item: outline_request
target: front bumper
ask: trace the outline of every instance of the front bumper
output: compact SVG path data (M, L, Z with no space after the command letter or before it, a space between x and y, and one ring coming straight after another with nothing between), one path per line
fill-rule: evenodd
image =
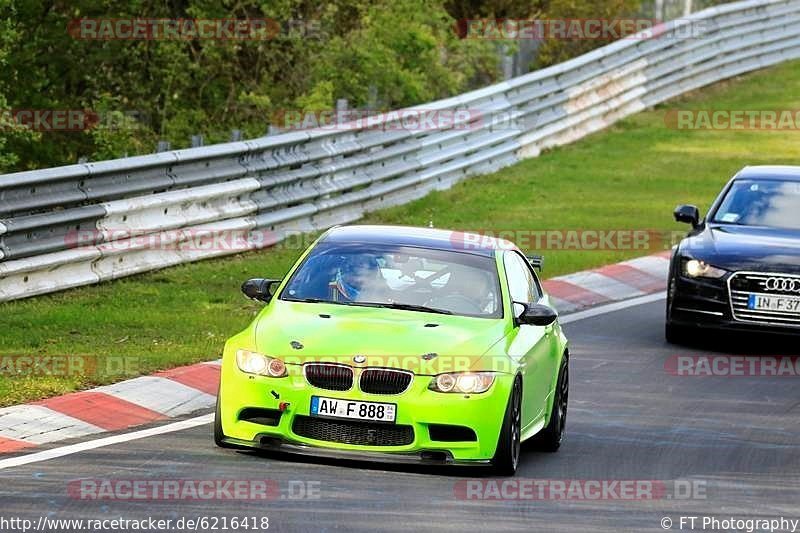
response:
M455 459L450 451L432 450L423 450L411 452L378 452L359 450L345 450L290 442L264 434L258 435L254 441L246 441L230 438L223 439L225 442L232 445L268 451L273 451L324 458L365 461L398 464L411 464L439 466L443 465L466 466L491 466L491 461L487 459L468 460L464 459Z
M728 281L730 275L718 280L698 278L692 279L673 273L669 282L667 320L672 325L719 330L758 333L765 332L784 335L800 335L800 328L774 323L739 320L735 318L732 311Z
M287 365L289 376L282 378L271 378L246 374L237 369L234 357L223 357L220 393L220 412L222 429L228 443L252 448L278 450L304 454L395 462L409 462L433 464L478 464L489 461L494 455L513 381L511 374L498 374L491 388L485 393L472 395L440 393L428 390L431 376L415 375L407 391L397 395L369 394L355 388L342 392L312 387L304 378L301 365ZM396 420L390 429L410 428L413 434L406 443L395 445L352 444L306 437L296 432L300 422L309 421L311 396L397 404ZM439 426L469 428L475 434L468 440L435 440L442 435L430 429ZM370 425L370 431L381 432L386 424L323 418L350 424ZM255 410L268 410L272 417L249 416Z

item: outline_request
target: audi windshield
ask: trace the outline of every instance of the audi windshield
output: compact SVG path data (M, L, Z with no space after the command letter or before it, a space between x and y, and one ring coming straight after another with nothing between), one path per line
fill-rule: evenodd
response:
M765 179L752 180L743 179L734 181L714 215L712 222L716 223L779 228L783 229L800 230L800 181L791 180Z

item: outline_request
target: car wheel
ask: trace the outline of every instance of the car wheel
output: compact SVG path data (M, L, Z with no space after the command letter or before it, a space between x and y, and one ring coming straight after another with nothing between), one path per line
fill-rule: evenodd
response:
M684 326L679 326L668 321L665 324L665 338L668 343L673 344L682 344L686 342L689 336L687 328Z
M522 388L520 379L516 379L508 402L501 430L495 455L492 460L495 472L500 475L511 476L515 474L519 461L520 454L521 414L521 404Z
M569 367L567 354L564 354L559 371L553 404L548 424L536 437L535 442L539 450L547 452L556 452L560 447L563 440L566 424L568 404L569 386Z

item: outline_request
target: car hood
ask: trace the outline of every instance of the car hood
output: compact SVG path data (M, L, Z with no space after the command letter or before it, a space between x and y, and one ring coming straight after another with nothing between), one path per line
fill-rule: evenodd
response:
M505 336L505 322L501 319L488 319L435 314L409 311L317 303L300 303L277 300L273 301L255 325L255 339L257 350L268 355L280 357L290 364L299 364L316 361L334 361L354 366L376 366L406 369L417 374L435 374L439 372L473 370L483 354ZM367 361L358 365L354 360L354 356L365 356Z
M800 270L800 231L727 225L709 225L698 234L688 237L681 243L680 250L682 255L696 258L718 267L733 271L747 270L773 272L795 272Z

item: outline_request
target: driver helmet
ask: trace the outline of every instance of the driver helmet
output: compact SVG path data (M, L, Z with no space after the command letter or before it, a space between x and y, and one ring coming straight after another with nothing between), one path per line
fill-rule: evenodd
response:
M374 256L366 254L348 254L343 257L329 285L331 301L357 301L361 293L381 275L377 260Z

